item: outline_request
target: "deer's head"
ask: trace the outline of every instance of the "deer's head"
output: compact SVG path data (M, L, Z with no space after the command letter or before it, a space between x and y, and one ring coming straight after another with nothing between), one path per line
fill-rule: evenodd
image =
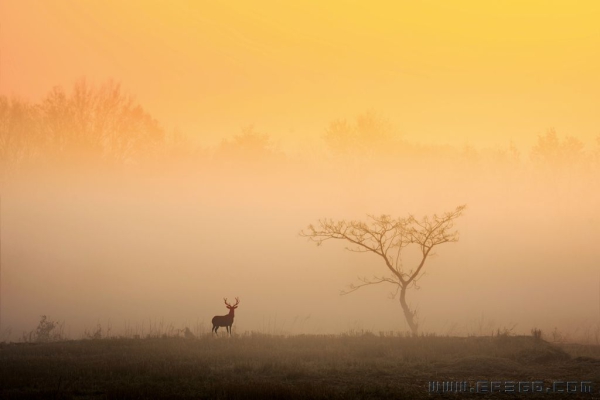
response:
M230 311L230 313L233 313L234 311L238 306L239 302L240 302L238 297L236 297L236 303L233 305L231 305L228 303L226 298L224 298L224 303L225 301L226 306Z

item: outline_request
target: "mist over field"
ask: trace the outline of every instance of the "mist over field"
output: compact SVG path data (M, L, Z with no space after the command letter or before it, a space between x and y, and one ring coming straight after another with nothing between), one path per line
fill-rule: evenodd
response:
M378 284L341 297L338 293L359 278L385 275L384 261L373 254L347 252L342 241L327 242L318 247L299 235L301 230L323 218L367 220L367 214L400 217L440 214L467 203L466 213L455 222L461 240L440 245L426 263L419 290L408 289L408 303L417 308L421 331L448 334L488 334L497 329L514 328L514 332L528 333L533 327L590 334L599 317L599 279L597 242L600 234L597 148L568 147L567 140L552 132L540 136L534 149L499 148L481 151L471 148L421 146L381 134L384 118L368 111L342 129L336 122L323 130L323 144L309 153L286 154L274 147L266 136L249 129L224 141L220 146L197 151L193 146L172 150L175 145L169 138L159 139L156 148L176 154L162 157L133 152L128 164L105 163L106 145L88 148L90 164L76 158L84 147L62 152L56 159L42 157L52 149L47 143L28 160L7 166L2 192L2 322L5 335L14 340L35 327L41 314L64 322L68 335L75 337L98 326L111 327L113 334L144 334L157 325L208 331L212 316L227 314L222 298L241 298L234 325L237 332L258 331L273 333L337 333L352 330L389 331L408 330L398 301L388 297L396 288ZM405 269L415 268L417 248L406 247L403 258ZM334 133L349 138L345 148L331 140ZM380 135L386 146L367 148ZM10 111L16 106L2 103ZM34 139L26 147L36 148Z
M64 323L65 335L76 339L100 326L114 335L145 335L154 330L191 328L195 333L210 332L212 316L227 314L223 299L241 298L233 327L236 333L251 331L277 334L409 331L393 285L377 284L340 297L340 292L360 278L386 275L385 263L374 254L348 252L344 241L332 240L317 246L299 234L321 219L369 221L367 215L421 218L468 206L453 227L460 233L458 242L441 244L427 260L417 287L408 288L407 301L417 312L419 331L452 335L487 335L501 330L523 335L538 327L552 340L552 331L574 341L597 342L600 329L600 132L595 97L600 86L596 9L548 3L547 14L538 15L532 5L503 10L467 2L454 6L402 5L397 13L348 5L289 7L269 2L260 7L214 5L169 7L163 3L115 5L49 2L29 11L19 2L0 3L1 32L0 87L1 302L0 341L17 341L36 327L42 315ZM407 271L418 265L418 247L406 247L402 260ZM430 18L424 26L411 22L415 15Z

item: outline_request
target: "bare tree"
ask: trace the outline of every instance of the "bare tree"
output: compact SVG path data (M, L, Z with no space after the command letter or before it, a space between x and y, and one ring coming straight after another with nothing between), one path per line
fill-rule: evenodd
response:
M334 221L330 219L319 220L317 226L309 225L306 232L302 231L300 235L305 237L319 245L329 239L339 239L350 243L346 250L357 252L371 252L382 258L387 270L386 275L360 278L361 284L351 284L348 289L341 292L342 296L355 291L364 286L382 283L389 283L396 286L395 296L400 293L399 300L406 320L413 334L418 334L418 323L416 319L416 310L411 310L406 300L406 291L411 285L416 287L417 282L422 275L425 263L428 257L432 255L432 250L440 244L458 241L458 231L453 230L454 221L462 215L466 205L461 205L453 211L440 215L426 216L419 220L410 215L406 218L393 219L388 215L376 216L368 215L369 223L361 221ZM414 268L406 270L403 265L401 257L402 250L410 245L418 246L420 251L419 260Z

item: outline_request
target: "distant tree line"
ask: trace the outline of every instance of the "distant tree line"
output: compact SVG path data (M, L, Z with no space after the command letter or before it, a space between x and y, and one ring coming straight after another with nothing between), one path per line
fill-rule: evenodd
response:
M112 164L123 164L139 162L140 158L156 155L165 141L165 133L160 124L129 96L123 93L119 84L110 81L96 89L90 86L84 81L79 81L69 95L60 87L54 88L37 104L13 98L0 97L0 161L5 168L25 164L45 166L51 164L78 165L99 163Z
M167 133L163 127L115 82L110 81L98 87L91 86L84 79L75 84L70 94L60 87L55 87L38 103L0 95L0 167L3 171L29 166L117 166L180 162L215 165L220 168L249 168L262 171L284 165L288 157L274 145L268 135L258 132L251 126L243 129L241 134L223 140L216 148L208 150L193 145L187 136L179 132ZM405 140L395 132L391 123L373 111L367 111L352 121L341 119L331 122L322 135L327 161L349 167L352 172L375 166L397 167L430 166L435 163L468 164L470 168L474 165L495 163L517 165L530 161L532 166L556 173L565 169L580 168L587 169L600 167L600 135L595 148L587 151L581 141L571 136L560 138L553 129L538 137L537 144L531 149L528 160L523 160L519 152L513 144L504 149L476 150L470 147L460 149L450 146L422 145Z

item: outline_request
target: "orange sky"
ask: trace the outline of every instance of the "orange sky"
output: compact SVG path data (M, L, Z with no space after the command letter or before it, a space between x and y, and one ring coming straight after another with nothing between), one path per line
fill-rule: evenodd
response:
M331 120L341 117L351 118L371 108L390 118L399 131L415 141L479 145L506 145L511 139L522 145L531 145L537 135L553 127L562 135L574 135L589 144L600 132L600 115L597 108L600 89L600 3L593 1L426 1L378 2L338 1L290 2L257 0L250 2L188 1L111 1L1 0L0 5L0 94L13 94L37 100L55 85L70 87L81 76L96 84L113 77L168 129L176 127L208 144L240 132L240 128L251 123L286 146L294 146L305 138L317 139Z

